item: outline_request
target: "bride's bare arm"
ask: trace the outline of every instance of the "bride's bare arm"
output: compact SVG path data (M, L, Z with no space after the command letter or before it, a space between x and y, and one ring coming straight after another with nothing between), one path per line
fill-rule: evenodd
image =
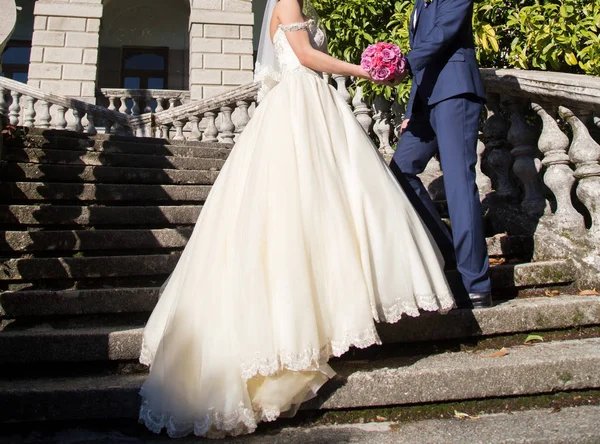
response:
M298 30L296 31L287 31L286 36L294 52L302 65L319 72L364 78L365 79L372 80L371 76L359 65L352 64L335 58L313 48L310 43L309 36L306 30ZM285 25L293 23L305 22L298 0L281 0L275 12L273 19L278 20L279 24Z

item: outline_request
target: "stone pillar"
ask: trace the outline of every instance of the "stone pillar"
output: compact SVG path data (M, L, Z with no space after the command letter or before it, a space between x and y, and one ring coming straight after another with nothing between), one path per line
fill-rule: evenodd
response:
M191 101L214 96L238 86L253 82L253 31L254 15L252 11L252 2L245 0L192 0L192 7L190 17L190 89Z
M14 30L16 24L17 16L17 11L16 6L14 0L0 0L0 10L2 11L2 15L0 15L0 56L3 51L6 44L10 38ZM2 69L0 64L0 71Z
M103 9L102 0L38 0L35 5L34 16L35 16L28 84L46 91L80 99L90 103L95 103L95 96L100 24Z

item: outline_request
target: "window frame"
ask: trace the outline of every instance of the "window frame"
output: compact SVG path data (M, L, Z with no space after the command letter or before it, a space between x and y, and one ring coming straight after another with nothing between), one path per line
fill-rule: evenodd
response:
M163 89L168 89L168 83L169 77L168 73L169 69L169 47L151 47L129 46L125 46L121 48L121 64L120 81L123 89L125 86L125 77L140 77L140 89L148 89L148 80L152 77L163 78L164 80ZM164 68L161 70L135 69L127 68L125 66L128 58L138 54L154 54L162 56L164 59Z

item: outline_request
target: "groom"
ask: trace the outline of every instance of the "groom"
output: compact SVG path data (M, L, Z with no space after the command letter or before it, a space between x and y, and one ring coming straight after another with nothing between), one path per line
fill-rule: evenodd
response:
M460 306L491 307L491 286L488 274L488 258L479 196L475 180L476 151L480 113L485 99L485 95L475 55L472 25L473 0L416 0L411 16L409 34L411 50L406 56L408 66L406 74L412 76L413 82L402 130L402 134L390 166L409 196L440 247L448 265L456 264L469 299L458 300ZM437 151L443 171L443 177L452 228L452 237L441 219L431 199L417 175L422 172Z

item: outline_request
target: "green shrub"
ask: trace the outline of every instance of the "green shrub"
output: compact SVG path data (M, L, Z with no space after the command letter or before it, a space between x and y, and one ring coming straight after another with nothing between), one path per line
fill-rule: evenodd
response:
M474 30L478 58L482 67L515 68L568 72L600 76L600 0L476 0L474 12ZM406 0L313 0L328 35L330 54L353 63L359 63L362 51L372 42L383 41L396 43L404 51L408 51L408 24L413 2ZM401 102L406 102L411 82L405 82L397 88L384 87L360 81L366 96L370 98L377 94L384 94L387 98L394 97Z

